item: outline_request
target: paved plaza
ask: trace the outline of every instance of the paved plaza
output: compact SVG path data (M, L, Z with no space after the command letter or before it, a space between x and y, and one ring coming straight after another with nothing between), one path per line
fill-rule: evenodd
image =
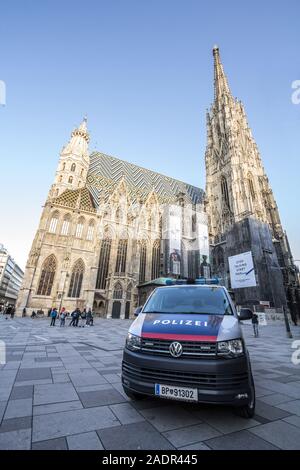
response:
M287 339L283 323L260 327L261 335L257 339L253 337L251 325L243 326L252 361L257 397L256 416L248 420L236 416L228 408L181 403L151 399L134 402L127 398L122 389L120 380L122 351L130 320L96 319L95 326L88 328L50 327L48 319L15 318L6 320L0 316L0 339L7 344L7 364L0 366L0 449L39 449L48 450L105 449L109 450L164 449L208 450L215 449L300 449L300 365L292 365L292 341L300 338L300 327L293 327L294 340Z

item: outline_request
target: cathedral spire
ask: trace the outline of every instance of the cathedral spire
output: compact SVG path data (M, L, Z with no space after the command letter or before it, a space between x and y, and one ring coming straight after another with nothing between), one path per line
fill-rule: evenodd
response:
M214 95L215 101L219 101L224 95L231 96L231 92L228 83L227 78L224 72L223 66L220 59L219 48L216 44L213 48L214 64Z

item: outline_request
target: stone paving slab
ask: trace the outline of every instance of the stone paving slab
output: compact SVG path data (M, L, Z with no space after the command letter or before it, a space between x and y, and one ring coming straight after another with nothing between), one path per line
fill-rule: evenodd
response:
M124 402L125 400L122 395L112 388L111 390L94 391L86 392L80 392L79 397L83 404L85 408L114 404Z
M6 411L3 419L17 418L29 416L33 415L32 414L32 398L23 398L25 399L10 400L8 403Z
M277 447L264 440L257 437L244 430L245 431L241 431L208 440L205 443L208 447L214 450L279 450Z
M255 428L250 429L249 432L253 433L257 436L284 450L298 450L300 441L300 429L286 422L282 421L276 421L274 422L268 423Z
M20 429L12 431L8 432L0 433L0 450L31 450L31 429Z
M66 402L78 400L78 396L75 389L72 384L68 383L54 383L56 384L39 385L35 386L34 395L34 405L40 405L61 402Z
M83 434L72 435L67 437L67 441L69 450L103 450L104 448L96 432L94 431L90 431L92 432L81 433Z
M45 441L33 443L32 448L32 450L68 450L68 448L66 438L56 438L58 439L53 439Z
M176 405L165 406L152 408L148 408L140 411L140 412L158 431L162 432L180 428L197 424L201 422L201 420L188 411L184 410L181 406L176 404Z
M37 379L39 380L44 379L51 379L51 371L49 367L45 368L43 367L39 367L41 368L28 368L20 369L17 375L16 380L18 382L31 381Z
M19 386L13 387L10 397L11 400L33 398L33 389L34 391L33 385L26 385L24 386Z
M18 430L19 429L24 429L31 428L32 426L32 419L31 415L26 417L14 418L3 420L1 425L0 428L0 433Z
M138 422L143 421L145 421L145 418L141 415L143 414L138 413L133 406L129 403L122 403L120 404L110 405L110 408L112 411L116 416L121 423L122 424L129 424Z
M106 450L110 450L166 450L174 448L167 439L166 439L147 422L129 424L108 429L98 430L97 432Z
M43 440L48 440L53 438L66 436L74 434L75 429L77 433L81 433L119 425L120 423L113 413L108 407L102 406L102 407L54 413L45 415L35 416L33 418L33 432L32 441L35 442Z
M196 425L182 428L170 431L163 433L163 434L176 448L203 441L220 435L222 434L206 423Z
M59 413L63 411L69 411L83 408L82 402L78 400L76 401L58 403L54 403L36 406L33 407L33 416L40 415L56 413Z

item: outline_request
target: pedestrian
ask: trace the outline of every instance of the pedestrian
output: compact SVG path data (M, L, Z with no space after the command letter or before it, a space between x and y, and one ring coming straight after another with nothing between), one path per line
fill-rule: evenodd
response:
M13 319L15 314L15 307L12 306L11 313L10 312L11 318L12 319Z
M79 308L76 308L75 312L76 314L75 318L75 322L74 326L77 327L78 327L79 320L81 315L81 312Z
M69 324L69 326L75 326L75 318L76 314L74 310L71 314L71 320Z
M24 307L22 311L22 317L26 317L26 308Z
M60 314L60 327L64 327L65 325L65 320L67 315L64 307L63 307Z
M258 321L258 315L255 313L253 313L252 319L252 323L254 332L254 336L257 337L259 336L258 327L259 322Z
M80 327L84 328L86 319L86 309L84 309L80 316L80 323L79 327Z
M55 326L55 322L57 317L57 309L55 308L53 308L50 315L51 317L51 321L50 326Z
M93 326L93 313L91 309L92 308L89 308L86 316L87 320L86 321L87 326Z

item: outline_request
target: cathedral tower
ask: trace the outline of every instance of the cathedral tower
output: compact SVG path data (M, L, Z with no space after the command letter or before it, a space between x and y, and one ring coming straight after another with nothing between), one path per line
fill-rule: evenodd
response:
M60 154L60 158L55 176L54 183L50 190L50 197L56 197L62 193L65 189L75 189L82 188L85 186L89 165L89 155L88 151L89 135L87 128L87 120L85 117L79 127L73 130L70 141L63 148Z
M228 257L248 251L252 251L257 283L257 287L238 289L236 293L239 301L244 304L250 301L268 300L277 307L285 304L284 286L288 298L290 286L295 291L297 284L293 262L287 239L282 227L276 202L262 163L258 149L247 121L246 114L242 102L233 97L220 58L219 49L216 45L213 49L214 65L214 101L207 115L207 144L205 157L206 169L206 202L212 258L215 273L223 277L227 286L231 288L228 263Z

